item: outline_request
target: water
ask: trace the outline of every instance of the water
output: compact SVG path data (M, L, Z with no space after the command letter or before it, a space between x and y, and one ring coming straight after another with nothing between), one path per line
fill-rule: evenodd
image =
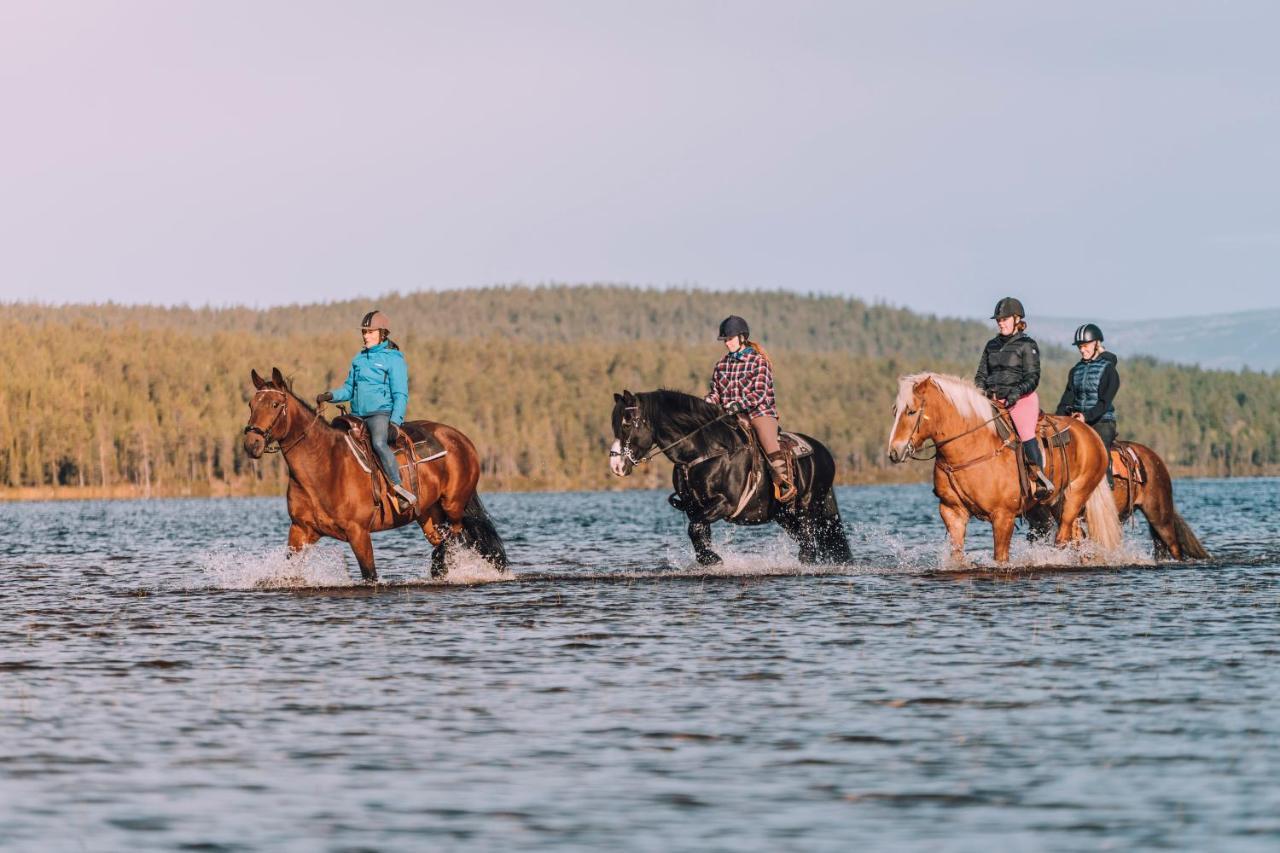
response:
M374 536L384 587L363 587L345 545L324 544L302 563L282 559L287 522L282 499L3 505L0 523L0 847L16 850L598 850L842 850L861 845L907 850L1275 849L1280 842L1280 619L1280 482L1179 481L1178 504L1216 559L1201 565L1156 564L1136 529L1118 568L1044 569L1063 555L1020 546L1014 571L947 571L936 505L924 486L841 489L856 562L836 570L806 571L776 528L718 530L727 566L711 574L695 569L680 520L657 492L489 496L488 501L514 561L514 580L500 580L483 565L463 565L446 585L427 580L427 543L407 529ZM990 536L974 523L968 550L983 565Z

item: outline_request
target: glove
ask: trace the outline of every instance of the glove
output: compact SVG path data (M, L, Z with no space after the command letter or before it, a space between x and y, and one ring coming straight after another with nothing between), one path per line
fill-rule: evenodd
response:
M333 401L333 395L331 391L326 391L316 396L316 401L317 405Z
M743 407L740 401L732 400L726 403L724 407L725 412L731 414L736 414L742 411Z
M1013 408L1021 397L1019 393L1015 391L1008 393L1005 399L1005 404L1006 408Z

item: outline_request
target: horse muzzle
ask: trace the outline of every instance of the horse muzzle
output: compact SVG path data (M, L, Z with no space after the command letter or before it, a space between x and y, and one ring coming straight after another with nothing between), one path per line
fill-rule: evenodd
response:
M890 443L887 454L891 462L896 463L901 463L907 460L910 456L913 449L908 442Z
M266 446L266 441L264 437L256 433L246 433L243 439L243 445L246 452L251 458L256 459L261 458Z

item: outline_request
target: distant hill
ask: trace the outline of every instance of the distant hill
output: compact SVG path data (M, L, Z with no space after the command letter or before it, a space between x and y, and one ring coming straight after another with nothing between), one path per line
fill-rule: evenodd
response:
M898 375L928 369L971 376L982 345L992 333L987 322L940 318L853 299L785 293L729 293L602 286L562 286L413 293L358 301L252 309L200 309L110 305L0 305L7 332L0 339L0 496L47 496L60 488L99 494L209 494L280 493L285 479L279 457L250 461L239 447L250 392L249 371L280 366L304 400L340 383L358 346L358 318L375 306L388 314L410 367L410 417L443 420L469 433L481 451L484 489L572 489L658 486L670 477L665 461L656 461L625 482L607 473L612 393L666 387L701 393L723 348L715 339L716 324L728 313L741 314L773 357L784 424L814 434L832 447L842 483L924 479L928 465L891 466L884 455ZM1125 355L1119 408L1122 434L1153 445L1179 474L1243 475L1280 472L1280 376L1211 371ZM1044 346L1043 404L1053 406L1075 356L1068 346Z
M1036 319L1034 333L1039 341L1070 344L1075 328L1083 322L1097 322L1103 330L1107 347L1122 357L1129 355L1148 355L1161 360L1184 364L1194 364L1209 369L1232 370L1249 369L1270 372L1280 370L1280 308L1250 312L1153 320L1137 320L1048 318Z

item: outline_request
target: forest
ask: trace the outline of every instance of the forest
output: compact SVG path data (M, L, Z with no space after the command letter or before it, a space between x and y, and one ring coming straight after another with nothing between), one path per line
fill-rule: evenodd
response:
M471 436L483 455L482 490L573 490L660 486L670 478L669 464L659 459L623 482L608 473L612 393L665 387L701 394L723 347L714 339L718 322L729 312L745 316L773 360L783 426L815 435L833 449L842 483L924 480L930 465L890 466L884 452L898 376L925 369L971 376L990 327L982 322L941 318L848 298L780 292L716 292L596 285L487 288L393 295L367 300L253 309L8 303L0 307L9 332L0 343L5 373L0 386L0 498L280 494L285 473L278 455L251 461L240 445L250 391L249 370L280 368L305 400L340 384L359 345L358 320L373 307L388 313L410 369L410 417L448 422ZM1122 386L1117 402L1121 436L1148 443L1165 457L1176 476L1256 476L1280 472L1280 374L1209 371L1120 354ZM1067 341L1043 341L1042 406L1055 406L1075 357Z

